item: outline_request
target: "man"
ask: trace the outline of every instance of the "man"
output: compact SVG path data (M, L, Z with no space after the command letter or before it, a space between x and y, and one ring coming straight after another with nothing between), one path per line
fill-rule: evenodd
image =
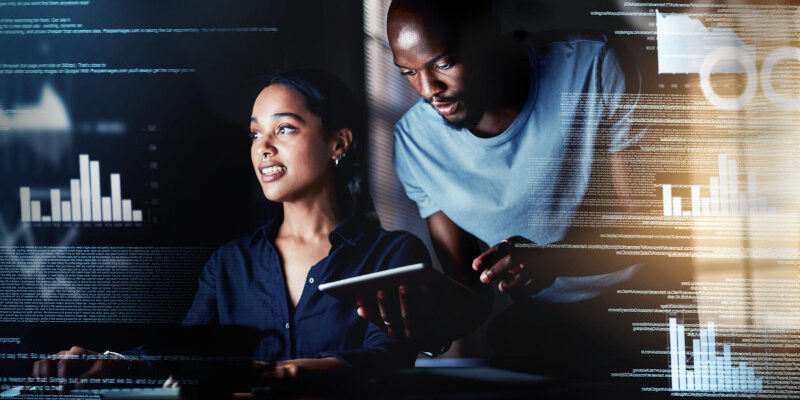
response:
M626 205L630 196L628 169L624 149L638 138L641 130L632 130L632 116L641 80L637 69L604 34L567 34L527 41L502 36L486 2L395 0L388 11L387 31L395 65L421 97L395 125L394 167L405 190L427 222L436 253L446 273L473 287L495 285L500 292L509 292L522 302L493 323L494 349L504 357L528 357L529 352L513 343L525 332L541 332L541 317L566 318L568 312L578 319L592 306L582 306L575 310L552 311L560 307L529 303L532 295L561 275L601 275L609 287L629 279L639 268L627 260L575 260L575 252L528 248L559 242L586 243L597 231L571 227L596 173L608 173L620 204ZM408 288L400 286L400 301L391 301L391 294L379 292L380 317L395 336L414 336L431 336L420 326L436 332L449 331L451 339L481 323L488 315L477 311L471 320L436 324L436 317L423 324L414 319L427 317L434 305L412 307ZM545 292L538 299L551 304L571 301ZM603 324L607 302L591 309L605 312L594 323ZM549 337L566 337L562 330L552 329ZM577 282L597 286L597 278ZM576 298L602 297L602 292ZM360 309L362 316L370 316L369 310Z

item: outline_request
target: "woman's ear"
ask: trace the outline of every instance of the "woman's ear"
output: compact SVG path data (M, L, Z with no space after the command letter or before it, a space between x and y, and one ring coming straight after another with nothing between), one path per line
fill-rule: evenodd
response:
M348 128L343 128L334 133L332 141L332 159L337 159L345 156L345 155L349 150L352 143L353 137L352 131Z

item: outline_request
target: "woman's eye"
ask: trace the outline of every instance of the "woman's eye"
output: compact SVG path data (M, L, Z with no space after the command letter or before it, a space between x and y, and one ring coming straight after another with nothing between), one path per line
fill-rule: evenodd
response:
M292 133L296 131L296 128L289 126L281 126L276 130L276 134L279 135L288 133Z
M254 141L255 140L261 139L263 136L263 134L259 132L250 132L249 135L250 139Z

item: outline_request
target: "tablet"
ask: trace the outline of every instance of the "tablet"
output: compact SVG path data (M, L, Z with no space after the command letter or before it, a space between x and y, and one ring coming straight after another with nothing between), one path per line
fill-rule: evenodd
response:
M366 306L377 303L375 298L377 290L396 291L397 286L405 284L410 287L426 286L432 291L439 293L448 293L445 300L457 302L468 299L474 300L480 297L477 292L456 281L426 263L418 263L340 280L319 285L318 289L322 292L335 297L346 302L353 303L359 306Z

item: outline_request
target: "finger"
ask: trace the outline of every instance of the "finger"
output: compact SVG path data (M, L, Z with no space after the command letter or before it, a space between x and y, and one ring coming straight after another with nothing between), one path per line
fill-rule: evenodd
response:
M251 365L252 371L257 372L259 372L274 368L275 364L274 362L257 361L253 361Z
M384 327L383 321L380 317L379 314L372 310L371 310L365 306L359 306L357 310L359 317L366 319L376 325L383 329Z
M499 276L507 271L511 267L512 263L511 255L509 253L503 257L496 263L489 268L484 271L480 276L480 281L485 284L487 284L491 282Z
M403 332L406 338L411 338L411 330L409 325L408 310L408 289L405 284L398 287L398 292L400 311L403 327Z
M299 366L292 364L288 364L286 365L279 365L266 371L262 375L262 377L268 379L277 380L295 378L299 375Z
M74 385L74 389L78 389L87 388L89 379L96 378L104 378L110 376L110 366L112 365L104 360L98 360L89 367L86 372L78 376L76 382ZM72 389L65 384L65 389Z
M391 324L390 314L388 311L389 308L386 303L387 303L385 292L382 290L377 291L377 300L380 317L385 328L389 336L395 338L395 332Z
M48 378L55 375L55 364L56 360L50 359L44 359L39 361L39 369L38 378Z
M57 361L56 368L57 377L62 378L69 377L70 370L74 370L74 364L73 360L65 359L61 359Z
M47 376L44 364L48 361L45 359L42 360L39 360L35 362L34 361L32 374L34 378L42 378Z
M523 282L524 278L521 274L516 274L510 279L504 280L498 283L498 287L499 291L504 292L513 289L519 285Z
M504 240L486 250L473 260L472 267L474 271L480 271L487 268L487 266L491 264L492 259L497 259L495 258L501 256L507 251L508 247L508 241Z
M69 350L64 353L67 355L77 355L94 353L82 347L78 346L72 346Z

